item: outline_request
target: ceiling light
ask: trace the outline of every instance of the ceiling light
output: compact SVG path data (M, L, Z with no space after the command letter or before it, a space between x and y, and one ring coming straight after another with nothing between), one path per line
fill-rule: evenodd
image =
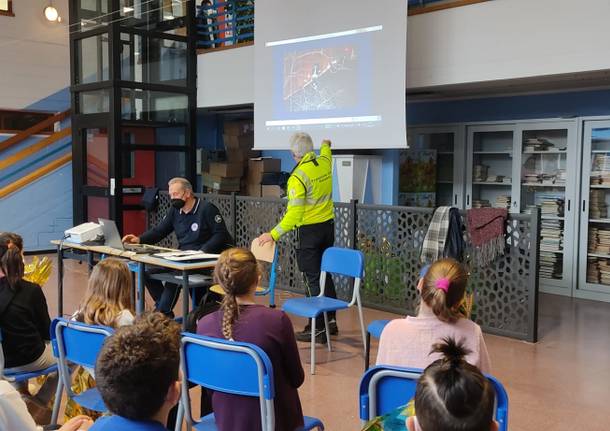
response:
M133 7L124 6L126 7L123 7L123 13L127 13L135 11Z
M47 20L51 22L55 22L59 20L60 18L57 9L51 5L48 5L44 10L44 15Z

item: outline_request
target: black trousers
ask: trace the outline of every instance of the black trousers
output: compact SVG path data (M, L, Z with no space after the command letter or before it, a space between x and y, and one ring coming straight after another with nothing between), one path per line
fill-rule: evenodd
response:
M173 271L158 267L151 266L146 268L145 275L145 285L151 296L155 301L155 310L167 314L171 313L177 302L181 288L181 283L164 282L160 280L152 279L148 275L163 273L170 273ZM198 304L205 293L207 289L203 288L190 288L190 293L192 298L194 296L195 303ZM200 273L209 275L209 271L203 271ZM180 272L175 274L181 276Z
M326 222L302 226L297 229L297 263L299 270L303 273L306 286L306 296L317 296L320 292L320 280L322 255L326 249L334 245L334 220L330 220ZM336 298L336 290L331 275L327 273L324 294L330 298ZM316 322L316 328L323 328L323 316L320 316ZM329 319L335 318L335 312L329 312Z

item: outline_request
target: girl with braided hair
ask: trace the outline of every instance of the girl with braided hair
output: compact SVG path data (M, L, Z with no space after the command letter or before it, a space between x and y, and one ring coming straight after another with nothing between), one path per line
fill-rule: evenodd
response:
M197 333L201 335L255 344L266 352L273 364L275 392L275 416L276 430L291 431L303 426L303 414L297 390L304 382L304 374L291 322L285 313L256 303L255 293L260 277L260 271L254 255L248 250L240 248L231 248L221 253L214 271L215 282L221 286L225 294L220 310L206 315L198 322ZM212 404L218 430L244 431L261 430L259 399L255 398L212 392Z
M420 303L417 315L391 321L384 329L380 338L377 364L419 368L425 368L433 361L441 356L437 353L430 353L431 346L443 338L450 336L456 339L463 339L469 351L466 360L486 373L490 373L490 361L480 326L462 315L460 309L464 299L468 275L462 264L451 258L438 260L422 270L417 287L420 295Z

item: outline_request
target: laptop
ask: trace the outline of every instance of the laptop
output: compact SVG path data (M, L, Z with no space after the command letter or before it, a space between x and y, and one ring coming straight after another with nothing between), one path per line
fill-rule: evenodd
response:
M153 253L157 251L154 247L150 247L142 244L124 244L120 235L119 234L115 221L99 218L98 221L102 229L105 241L103 245L125 251L131 251L140 254L146 254Z

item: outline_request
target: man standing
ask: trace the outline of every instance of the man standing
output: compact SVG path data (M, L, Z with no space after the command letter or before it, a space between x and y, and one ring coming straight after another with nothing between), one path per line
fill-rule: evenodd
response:
M295 228L297 229L297 262L299 269L304 275L307 296L317 296L320 292L320 272L322 255L326 249L334 245L334 206L332 198L332 158L329 140L323 140L319 157L315 154L311 137L306 133L295 133L290 140L290 146L293 158L297 163L287 183L287 193L288 197L287 210L282 220L268 233L262 234L259 238L260 244L278 240L281 236ZM323 316L319 316L316 322L316 342L325 343L326 337ZM327 276L324 293L327 297L336 298L335 287L331 276ZM329 312L329 328L331 335L337 334L338 330L334 312ZM310 323L297 335L299 341L309 341L311 337Z
M191 183L186 179L178 177L170 180L168 184L171 201L171 206L166 216L160 224L144 233L139 237L129 233L123 238L123 242L131 243L154 244L168 236L172 231L176 234L180 250L200 250L207 253L219 253L233 245L233 239L227 229L222 216L216 206L209 202L203 202L194 195ZM165 271L160 269L151 269L146 272L146 287L156 303L156 310L166 314L170 314L177 301L180 285L166 282L164 287L162 281L151 279L149 275Z

